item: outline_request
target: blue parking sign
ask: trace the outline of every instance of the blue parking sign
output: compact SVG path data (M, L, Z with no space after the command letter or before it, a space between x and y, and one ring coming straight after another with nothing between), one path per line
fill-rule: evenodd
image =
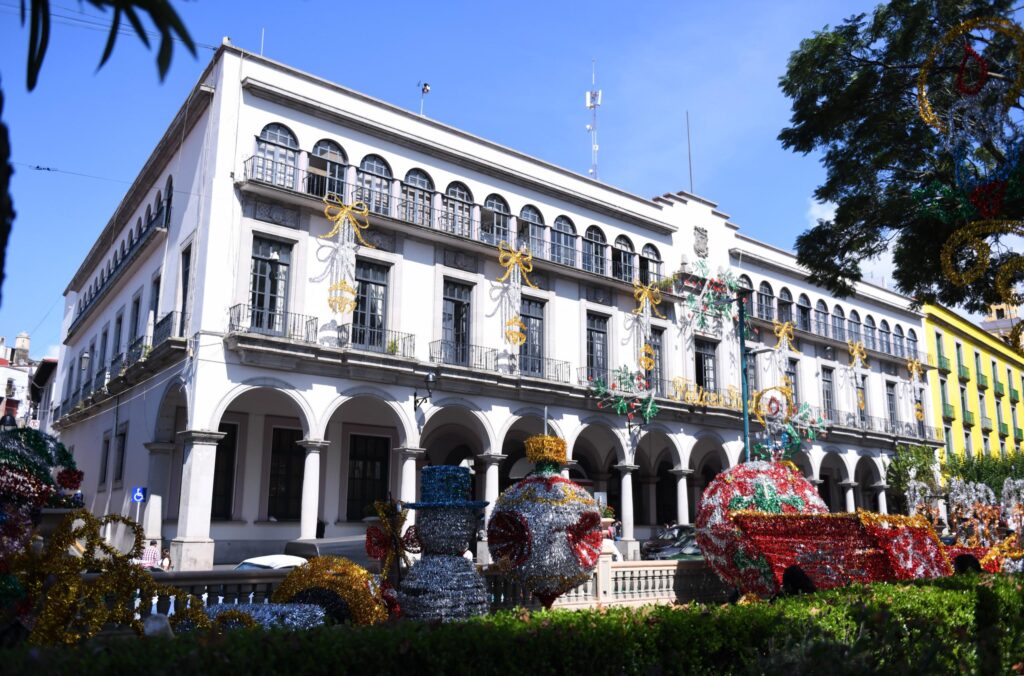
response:
M142 486L132 487L131 497L131 501L135 503L141 503L146 502L148 495L148 489Z

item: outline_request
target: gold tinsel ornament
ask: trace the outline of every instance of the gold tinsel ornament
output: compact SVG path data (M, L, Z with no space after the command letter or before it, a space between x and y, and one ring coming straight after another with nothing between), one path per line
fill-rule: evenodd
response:
M382 598L372 590L372 577L367 570L345 558L333 556L319 556L292 570L275 591L272 598L275 603L302 603L307 595L323 590L339 598L344 604L353 624L368 625L380 623L387 619L387 611Z

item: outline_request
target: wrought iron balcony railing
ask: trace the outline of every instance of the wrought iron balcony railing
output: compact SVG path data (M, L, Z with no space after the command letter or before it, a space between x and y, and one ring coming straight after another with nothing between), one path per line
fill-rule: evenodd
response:
M970 411L965 410L961 413L963 413L963 421L965 425L970 426L974 426L975 422L974 414Z
M352 324L346 324L338 327L338 342L340 347L410 358L415 358L415 336L412 334Z
M998 425L998 430L999 436L1003 437L1007 437L1009 434L1009 428L1006 423L1000 422Z
M498 371L498 366L500 353L498 350L456 341L437 340L429 344L430 358L432 362L469 368L475 370Z
M1011 387L1009 393L1010 403L1014 404L1018 403L1020 399L1020 395L1018 390Z
M317 342L318 321L316 317L256 307L244 304L239 304L232 307L229 312L229 333L241 333L256 334L283 338L296 341L313 343Z
M996 395L1001 397L1005 395L1005 389L1004 384L1000 381L996 380L994 383L994 390Z
M977 386L979 390L988 389L989 385L989 380L987 376L979 372L977 379Z
M955 418L955 409L952 405L947 403L942 403L943 418L948 421Z
M948 374L951 370L950 360L946 357L939 355L937 358L939 371L940 370Z
M994 429L992 419L988 417L982 416L981 419L981 427L984 432L990 432Z
M958 376L961 381L966 381L970 380L970 373L968 368L962 364L958 365Z
M519 354L517 358L518 371L521 376L539 378L555 382L569 383L571 378L571 364L565 361L536 356Z
M188 316L176 311L165 314L154 326L152 344L154 348L162 344L172 338L183 338Z

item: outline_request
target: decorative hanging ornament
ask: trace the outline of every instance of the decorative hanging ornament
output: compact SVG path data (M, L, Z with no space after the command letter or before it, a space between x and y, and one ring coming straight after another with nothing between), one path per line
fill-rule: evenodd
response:
M499 245L499 264L503 267L505 271L503 275L497 278L497 282L504 282L509 279L514 270L518 270L521 276L522 281L532 288L538 288L529 278L528 274L533 271L532 254L525 246L518 250L512 249L507 242L502 241Z
M915 413L915 419L919 422L923 422L925 418L925 414L923 405L921 402L917 402L914 407Z
M644 315L645 311L649 311L662 319L668 319L658 310L658 306L662 303L662 292L655 282L645 286L638 281L633 281L634 297L639 305L631 312L635 315Z
M357 292L346 280L342 280L329 286L328 305L333 313L338 314L345 314L354 311L357 305Z
M866 349L863 341L851 341L847 341L849 353L851 358L850 362L850 366L855 367L867 367L868 363L867 358Z
M788 350L800 354L794 345L794 324L789 321L782 323L773 320L773 331L777 341L776 350Z
M644 344L641 349L638 364L642 371L649 371L653 370L656 364L656 353L652 346L648 344Z
M556 598L589 579L601 553L603 534L599 508L589 493L577 484L558 475L565 460L565 441L554 436L540 435L526 439L526 458L536 465L535 471L503 492L497 500L488 525L488 544L492 555L499 563L497 568L509 571L549 609Z
M368 527L366 532L365 549L369 557L381 562L381 571L386 576L390 573L392 565L398 558L407 566L411 565L408 554L416 554L421 551L420 544L417 538L415 526L410 526L403 535L402 531L409 512L408 508L399 510L395 502L383 501L375 501L374 506L380 522Z
M345 205L336 193L328 193L323 199L325 206L324 211L325 217L334 224L331 230L319 238L324 239L330 239L342 232L346 224L351 227L353 236L358 240L361 245L371 249L375 247L364 239L361 231L369 228L369 211L368 207L362 200L350 205Z
M907 365L908 373L911 375L912 381L916 382L921 379L923 372L923 367L921 362L918 358L914 357L908 360Z
M505 336L506 342L515 347L519 347L526 343L527 337L526 333L527 329L526 325L522 322L520 316L518 314L505 323Z

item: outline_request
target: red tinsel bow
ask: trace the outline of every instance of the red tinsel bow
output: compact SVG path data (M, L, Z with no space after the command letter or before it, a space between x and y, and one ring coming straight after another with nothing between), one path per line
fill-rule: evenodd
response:
M68 490L75 490L79 488L84 477L84 472L80 470L76 469L65 468L58 473L57 478L57 484L62 488Z

